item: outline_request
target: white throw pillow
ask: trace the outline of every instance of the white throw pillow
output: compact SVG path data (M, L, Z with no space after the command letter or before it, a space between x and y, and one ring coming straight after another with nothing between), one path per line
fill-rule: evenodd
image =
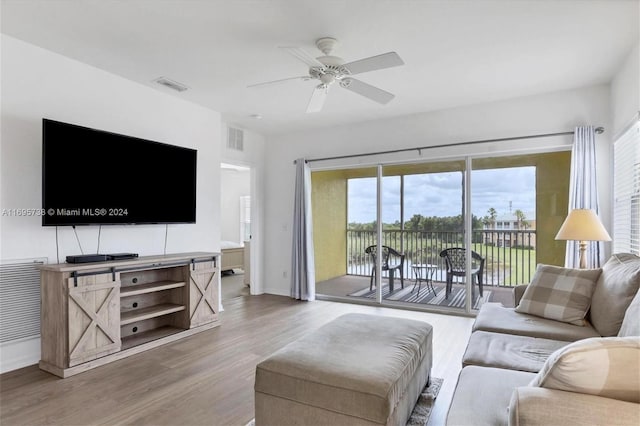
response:
M575 269L539 264L533 277L526 289L515 311L581 326L584 326L584 318L589 308L596 283L601 273L602 269Z
M551 354L540 371L529 385L540 387L594 395L636 403L640 403L640 337L613 337L603 338L599 337L581 340L570 344Z

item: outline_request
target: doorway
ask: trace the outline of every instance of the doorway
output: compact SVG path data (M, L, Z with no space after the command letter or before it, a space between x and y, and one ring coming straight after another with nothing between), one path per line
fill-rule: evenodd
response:
M250 268L251 262L250 247L252 218L251 199L251 168L243 165L225 163L221 163L221 187L220 240L222 256L221 269L221 299L223 303L232 299L250 295L251 273Z

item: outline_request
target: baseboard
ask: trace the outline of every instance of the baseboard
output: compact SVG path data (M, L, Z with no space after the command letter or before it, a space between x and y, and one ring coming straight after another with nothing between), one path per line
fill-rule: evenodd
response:
M39 336L36 337L7 342L0 344L0 373L3 373L32 365L37 364L40 359L40 353L41 349Z

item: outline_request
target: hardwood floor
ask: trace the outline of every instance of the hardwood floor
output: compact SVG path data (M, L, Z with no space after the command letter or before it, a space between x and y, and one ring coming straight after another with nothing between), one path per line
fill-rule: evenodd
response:
M3 426L51 424L70 425L104 424L175 425L244 425L254 417L253 387L256 364L278 349L303 335L306 330L314 329L345 313L358 312L417 319L433 324L434 361L431 375L445 379L428 425L443 425L461 364L461 360L470 332L473 319L469 318L324 301L297 302L283 296L263 295L231 299L225 303L221 326L164 346L86 372L66 379L61 379L40 370L35 365L0 375L0 422Z

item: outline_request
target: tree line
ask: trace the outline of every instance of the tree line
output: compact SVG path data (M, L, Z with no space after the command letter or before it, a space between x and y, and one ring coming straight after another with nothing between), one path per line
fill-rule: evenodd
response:
M419 214L416 214L404 223L404 229L410 231L437 232L462 232L464 228L464 221L462 215L443 217L438 217L434 216L426 217ZM362 223L352 222L348 224L348 229L355 231L375 231L377 227L377 221L373 221L368 223ZM383 230L401 230L401 224L399 220L392 223L383 223ZM483 221L474 215L472 215L472 229L483 229Z
M404 229L410 231L437 232L462 232L464 229L464 220L462 215L441 217L433 216L426 217L419 214L416 214L404 223ZM472 229L476 230L480 230L485 227L495 229L497 216L497 212L494 208L490 208L482 219L472 214ZM352 222L348 224L348 229L354 231L375 231L377 227L377 221L365 223ZM522 210L518 209L514 213L518 225L518 229L526 229L530 227ZM383 230L401 230L401 221L396 221L392 223L383 223Z

